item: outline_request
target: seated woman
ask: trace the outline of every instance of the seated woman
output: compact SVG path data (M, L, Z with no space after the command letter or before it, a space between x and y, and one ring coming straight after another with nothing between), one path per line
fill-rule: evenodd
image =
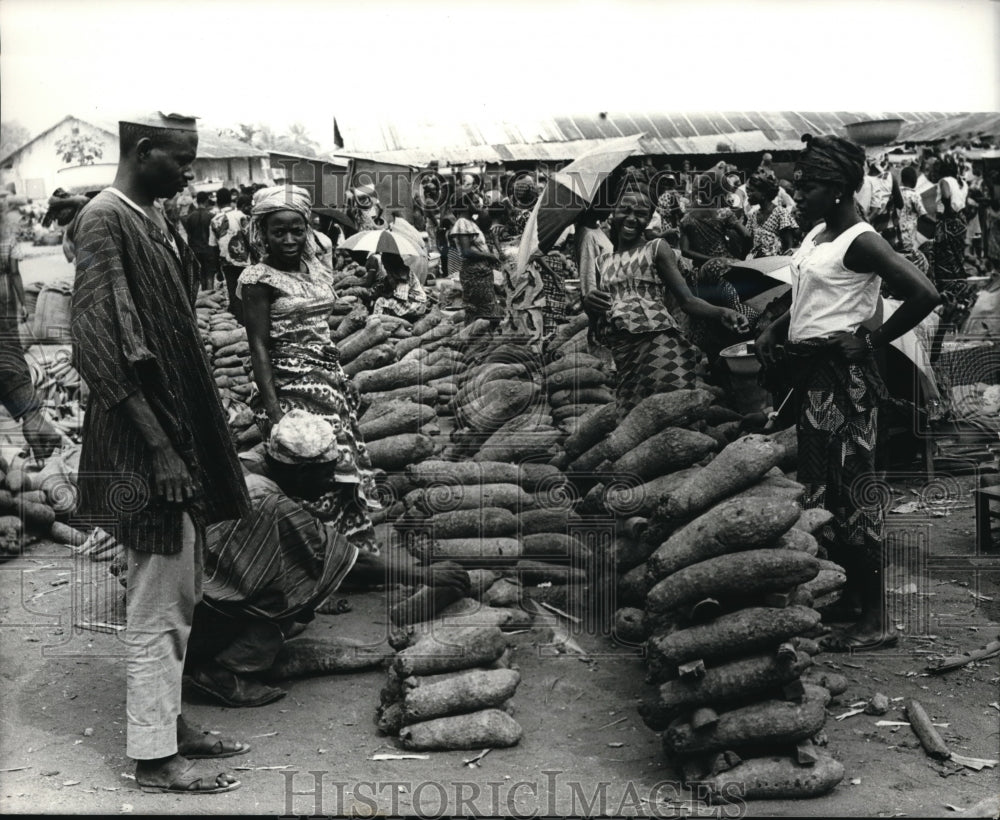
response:
M693 205L680 222L680 249L683 256L690 261L693 270L684 274L692 293L711 304L739 312L747 319L752 330L759 316L753 308L743 304L736 290L724 277L738 256L730 250L730 242L749 241L750 235L731 208L726 205L725 192L716 175L704 174L697 178L693 194ZM687 318L680 317L687 337L714 361L721 349L739 340L714 323L705 321L697 317Z
M382 253L381 258L383 274L373 285L376 296L372 308L371 316L386 315L395 316L412 322L424 315L428 307L428 295L415 274L405 263L402 257L393 253Z
M790 211L775 202L780 188L776 176L770 169L760 168L748 179L747 190L749 207L747 213L748 226L752 239L752 247L748 258L757 258L788 254L793 247L798 226Z
M684 335L668 306L668 300L685 313L711 323L718 323L733 334L745 334L749 328L746 317L735 310L713 305L693 295L678 268L674 252L662 238L648 241L642 235L652 215L653 205L646 189L631 182L620 195L610 220L610 231L614 250L598 259L598 285L584 299L584 306L594 325L597 338L611 350L617 370L616 399L618 418L623 419L642 399L657 393L695 387L698 352Z
M249 402L265 443L269 473L284 491L321 519L332 522L358 549L379 552L368 510L378 509L370 461L358 427L358 395L339 363L339 352L330 335L327 317L336 299L331 272L317 262L309 228L310 196L303 188L282 186L260 190L254 200L248 237L262 259L241 273L237 291L243 301L255 388ZM315 458L305 458L271 441L272 428L292 409L328 424L336 444Z

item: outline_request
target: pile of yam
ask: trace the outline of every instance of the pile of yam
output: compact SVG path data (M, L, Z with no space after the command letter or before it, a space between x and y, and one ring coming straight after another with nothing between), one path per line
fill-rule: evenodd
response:
M644 451L636 452L635 438L654 427L649 406L637 420L630 417L597 445L609 476L628 466L634 479L631 486L607 489L594 501L619 518L615 547L620 608L614 617L618 639L643 646L654 694L639 709L648 727L662 733L664 753L689 780L707 784L713 800L810 797L828 792L843 778L843 768L820 748L827 702L845 688L840 681L818 676L812 668L822 627L819 608L835 601L845 580L843 569L826 560L814 534L830 520L830 513L801 509L804 487L782 472L788 435L745 434L718 450L694 438L681 421L663 423L645 437ZM668 403L689 422L710 406L674 393L650 403L660 414ZM597 454L585 454L584 466L598 466ZM737 796L734 784L746 784Z
M516 745L521 739L522 729L512 716L511 700L520 682L520 673L511 667L508 640L501 628L515 619L511 611L476 605L470 609L460 602L445 611L440 618L410 626L395 633L391 642L398 651L388 668L386 682L380 693L374 721L382 733L396 737L403 748L416 751L498 748Z

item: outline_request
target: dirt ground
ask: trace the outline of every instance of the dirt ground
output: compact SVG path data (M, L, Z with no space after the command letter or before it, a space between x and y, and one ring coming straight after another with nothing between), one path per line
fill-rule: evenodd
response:
M118 586L103 564L75 561L63 547L39 541L22 556L0 566L0 655L3 659L0 695L0 809L5 813L180 813L286 814L425 815L677 815L692 812L691 795L676 786L677 775L663 759L658 736L643 725L634 708L638 699L652 694L640 656L606 636L584 632L575 636L593 658L547 654L543 632L513 635L522 682L514 698L515 716L525 733L517 748L492 750L475 769L464 764L475 752L430 753L428 760L372 761L373 754L401 751L374 729L373 716L383 671L291 681L287 698L266 707L236 711L191 697L185 708L190 721L252 743L251 753L227 760L244 784L232 794L196 796L148 795L137 790L124 749L124 665L118 636L74 628L77 621L111 619ZM1000 744L1000 662L996 658L940 676L928 676L923 669L934 658L977 648L1000 636L1000 562L995 555L975 555L969 478L950 481L955 495L942 516L891 515L890 541L897 556L888 583L895 620L906 636L896 650L860 655L819 655L818 665L847 675L851 688L829 706L828 749L846 768L845 780L830 796L810 801L764 801L747 804L748 816L941 816L947 804L965 808L998 791L997 769L974 771L928 759L908 727L875 727L878 718L864 715L834 720L854 703L881 692L894 699L887 720L902 720L901 697L919 698L953 750L972 757L997 758ZM387 620L382 592L343 593L353 607L348 614L319 616L306 635L332 634L379 641ZM895 485L902 502L922 486L904 481ZM733 808L713 810L733 817Z
M513 635L522 682L514 698L515 716L525 733L518 747L492 750L476 768L464 764L475 752L430 753L428 759L372 761L373 754L402 751L377 732L372 720L384 674L381 670L289 682L289 697L267 707L239 710L221 707L192 696L184 708L190 722L251 742L251 753L225 761L244 783L235 793L199 796L149 795L137 790L125 752L125 681L122 647L116 634L78 629L78 621L114 621L118 587L104 564L75 560L65 547L38 541L22 556L0 565L0 809L3 813L424 815L508 816L563 815L735 816L737 807L698 810L663 756L657 734L645 728L635 709L638 699L654 695L637 652L588 630L574 636L592 658L547 654L544 632ZM887 583L893 616L905 636L896 649L877 653L817 656L817 665L844 673L852 686L829 706L828 751L845 765L846 778L830 795L813 801L755 801L744 808L748 816L918 817L953 814L946 806L967 807L1000 791L998 769L972 770L930 760L908 727L876 727L877 718L862 714L839 721L833 718L879 691L893 699L888 720L902 720L902 698L919 698L955 752L979 758L1000 758L1000 659L996 658L939 676L927 675L924 667L935 658L975 649L1000 636L1000 553L976 554L969 477L925 479L895 475L896 504L921 497L940 500L929 511L888 516L893 563ZM306 635L327 634L380 641L387 621L383 592L343 593L353 607L348 614L319 616ZM26 283L65 273L63 258L48 255L24 263Z

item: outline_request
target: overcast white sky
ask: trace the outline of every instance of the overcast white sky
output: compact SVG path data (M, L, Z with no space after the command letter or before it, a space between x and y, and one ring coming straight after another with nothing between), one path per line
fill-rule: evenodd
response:
M196 114L209 126L263 120L280 132L292 121L302 121L325 147L330 145L332 116L341 120L511 118L542 114L643 110L1000 110L1000 3L995 0L772 0L765 2L718 0L579 1L509 0L488 4L467 0L397 3L332 0L0 0L0 114L38 132L70 113L114 120L125 111L167 109Z

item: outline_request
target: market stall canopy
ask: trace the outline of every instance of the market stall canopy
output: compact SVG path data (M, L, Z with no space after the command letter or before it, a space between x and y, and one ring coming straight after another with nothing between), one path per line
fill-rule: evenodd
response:
M552 249L563 232L593 203L603 184L614 170L637 152L640 135L607 141L598 148L586 154L550 176L532 212L523 232L518 254L517 270L523 273L534 251L548 252Z
M1000 139L1000 112L978 112L976 113L966 113L937 118L929 121L909 121L904 123L897 138L898 142L916 143L935 142L952 139L972 137Z
M937 122L948 115L937 112L746 112L604 112L597 114L555 116L532 120L520 117L517 122L481 120L474 122L450 122L440 117L432 120L380 122L371 118L343 125L345 148L337 153L422 168L434 160L455 163L483 162L494 164L527 161L557 162L575 160L605 141L628 136L643 135L638 154L651 156L717 153L721 144L732 153L802 149L801 134L843 133L847 123L898 117L907 125Z

